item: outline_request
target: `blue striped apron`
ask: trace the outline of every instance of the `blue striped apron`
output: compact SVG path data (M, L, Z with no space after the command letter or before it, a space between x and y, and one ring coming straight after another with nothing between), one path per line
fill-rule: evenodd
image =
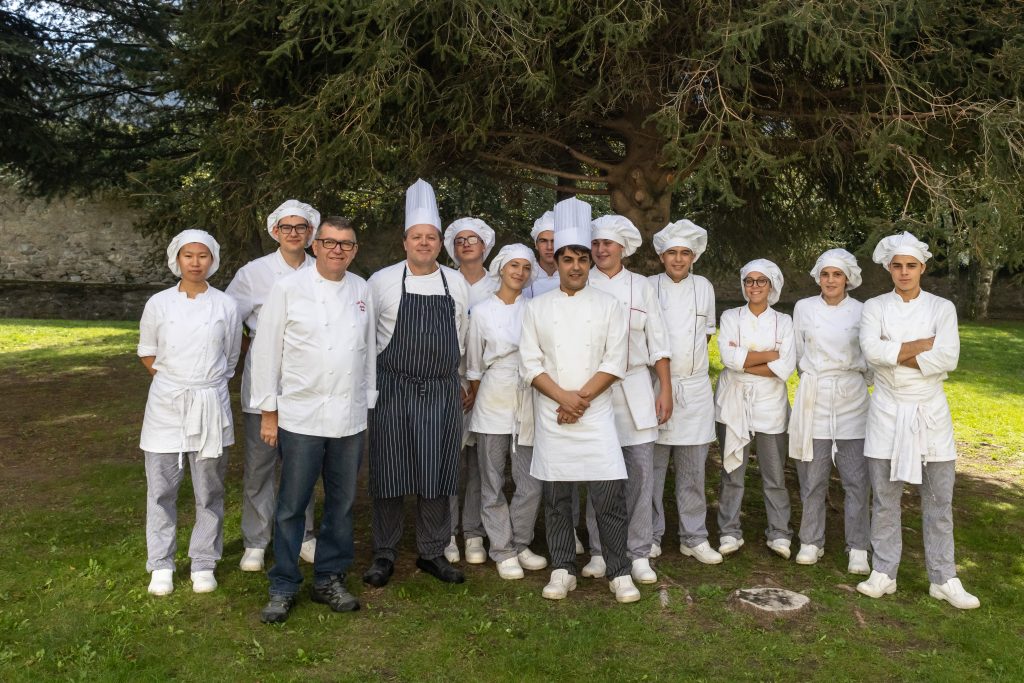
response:
M406 291L406 271L403 267L401 300L393 334L387 346L377 357L377 387L379 394L376 406L372 412L369 467L369 492L373 498L390 498L412 494L433 498L455 494L462 432L462 408L459 375L460 352L456 326L455 305L442 270L441 274L445 296L411 294Z

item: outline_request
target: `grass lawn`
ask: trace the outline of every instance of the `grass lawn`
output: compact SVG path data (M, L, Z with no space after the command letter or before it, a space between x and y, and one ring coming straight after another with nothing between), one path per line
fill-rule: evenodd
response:
M364 604L356 614L335 614L303 597L285 626L263 626L256 615L266 598L266 578L236 569L242 550L239 531L241 447L231 448L224 553L215 594L195 595L189 589L186 549L192 517L190 483L182 487L176 592L167 598L148 597L144 539L145 479L137 440L149 379L134 355L135 324L0 320L0 382L6 402L0 418L0 681L68 679L144 681L183 680L830 680L1024 680L1024 323L962 324L962 363L947 385L960 451L955 512L958 566L965 585L983 601L980 609L962 613L927 596L917 494L905 495L904 554L897 594L878 601L857 595L842 552L841 487L833 479L826 554L818 566L801 567L773 556L760 540L765 521L757 473L750 473L744 506L746 546L720 566L707 567L681 557L671 541L677 530L671 500L664 556L655 562L661 583L643 588L641 603L617 606L604 580L583 579L567 601L549 602L539 596L549 573L531 571L523 581L500 581L491 563L467 568L467 584L449 587L415 570L411 516L395 578L384 590L365 589L357 579L371 559L368 501L364 493L357 504L357 560L348 584ZM763 618L735 609L729 597L735 589L757 585L781 586L808 594L812 606L792 619ZM715 540L716 467L709 466L709 524ZM795 472L788 467L796 524L799 513ZM542 529L534 549L544 552Z

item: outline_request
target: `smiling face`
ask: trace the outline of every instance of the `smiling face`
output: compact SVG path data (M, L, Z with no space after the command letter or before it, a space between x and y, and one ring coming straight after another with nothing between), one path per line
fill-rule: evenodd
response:
M297 255L305 250L307 244L315 228L308 223L307 219L301 216L290 215L281 218L274 226L271 232L278 241L282 252L291 255Z
M594 262L600 270L608 275L614 275L621 269L624 247L617 242L607 239L594 239L591 244Z
M471 230L464 230L457 233L454 239L455 243L454 250L457 258L460 264L475 265L482 263L484 256L484 243L482 238L475 232ZM476 238L476 244L467 244L463 241L469 238Z
M538 255L538 259L539 265L547 271L551 271L555 269L553 230L546 230L539 233L535 242Z
M914 256L906 255L895 255L889 265L890 272L896 292L913 296L920 291L921 278L925 271L925 265Z
M847 282L847 278L845 274L839 267L828 266L821 269L818 280L822 295L826 301L830 302L842 300L845 296Z
M502 286L506 287L514 291L519 292L524 288L529 281L532 268L530 261L522 258L513 258L501 267L500 275Z
M441 235L437 227L427 224L418 224L412 226L406 231L403 244L407 259L413 270L424 271L416 274L424 274L431 272L442 247Z
M767 305L768 297L772 289L770 279L764 274L758 271L752 271L746 275L743 281L743 287L749 304L756 306Z
M182 274L182 281L193 284L200 284L205 282L207 274L212 266L213 260L211 251L204 243L187 243L178 251L177 262Z
M592 261L589 253L586 249L568 246L559 250L555 257L560 279L560 286L563 291L574 292L581 290L586 286Z
M316 267L321 276L329 280L339 280L343 278L349 266L356 256L358 249L356 232L351 228L341 228L325 223L320 229L316 239L313 243L313 251L316 258ZM322 240L332 240L338 243L331 248L326 248ZM347 251L342 248L349 242L354 243L353 249Z
M688 276L692 265L695 259L695 254L689 247L673 247L666 250L661 254L660 258L665 268L665 272L674 282L678 282Z

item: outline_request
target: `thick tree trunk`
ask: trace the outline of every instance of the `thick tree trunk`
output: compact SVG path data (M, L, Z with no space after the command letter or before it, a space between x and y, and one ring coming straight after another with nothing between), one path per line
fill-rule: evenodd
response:
M959 273L959 291L958 314L962 319L971 320L988 320L988 310L995 270L991 265L978 259L973 259L966 269L961 269Z
M652 236L670 221L672 195L671 190L672 173L664 167L660 155L661 139L642 134L627 138L626 157L607 177L612 210L630 219L643 235L643 244L636 254L630 257L629 266L631 270L648 274L659 271L658 260L652 245Z

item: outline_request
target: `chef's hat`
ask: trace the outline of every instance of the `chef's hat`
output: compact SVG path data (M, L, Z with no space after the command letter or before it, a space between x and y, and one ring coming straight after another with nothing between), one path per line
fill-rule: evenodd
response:
M911 255L924 265L932 255L928 249L928 245L918 239L908 231L884 238L877 244L872 257L873 261L882 265L886 270L890 270L890 263L895 255Z
M541 232L554 230L554 215L553 211L546 211L542 216L535 220L531 233L531 237L534 242L536 242Z
M406 190L405 231L415 225L423 224L432 225L441 231L441 221L433 188L430 184L420 178Z
M827 250L819 256L810 274L815 281L819 280L821 272L825 267L834 267L840 269L845 275L847 280L846 287L847 291L857 288L862 282L861 270L854 255L843 248Z
M220 246L214 237L206 231L198 229L186 229L173 238L167 248L167 264L172 273L177 277L181 277L182 273L177 260L181 248L190 243L200 243L208 247L212 256L212 264L206 275L208 279L218 270L220 263Z
M291 215L304 217L310 226L306 244L307 248L312 243L316 230L319 226L321 218L320 213L310 205L290 198L274 210L266 219L267 231L275 241L281 241L273 233L274 226L283 218Z
M563 247L572 245L577 246L590 250L592 241L591 216L591 205L574 197L570 197L557 203L554 208L554 248L556 252Z
M747 294L746 289L743 285L743 281L751 272L759 272L765 275L771 281L771 290L768 296L768 305L774 305L779 300L784 283L784 278L782 273L778 266L771 261L766 259L756 259L749 262L742 267L740 273L740 280L741 288L745 300L749 301Z
M483 220L470 217L465 217L455 220L445 231L443 241L446 250L451 259L458 265L459 261L456 254L454 240L458 233L465 231L470 231L480 237L484 245L483 258L486 259L495 244L495 232Z
M694 254L694 263L698 260L707 248L707 231L686 218L667 225L653 236L653 245L656 252L659 256L669 249L680 247L689 248Z
M592 222L592 240L605 239L613 241L623 246L623 257L631 256L642 243L642 237L640 232L630 220L624 216L612 214L600 217Z
M538 274L538 265L532 249L520 243L514 243L502 247L491 262L488 269L489 273L493 276L500 277L501 271L505 264L514 259L525 259L530 262L531 268L530 277L527 284L532 283L536 278Z

